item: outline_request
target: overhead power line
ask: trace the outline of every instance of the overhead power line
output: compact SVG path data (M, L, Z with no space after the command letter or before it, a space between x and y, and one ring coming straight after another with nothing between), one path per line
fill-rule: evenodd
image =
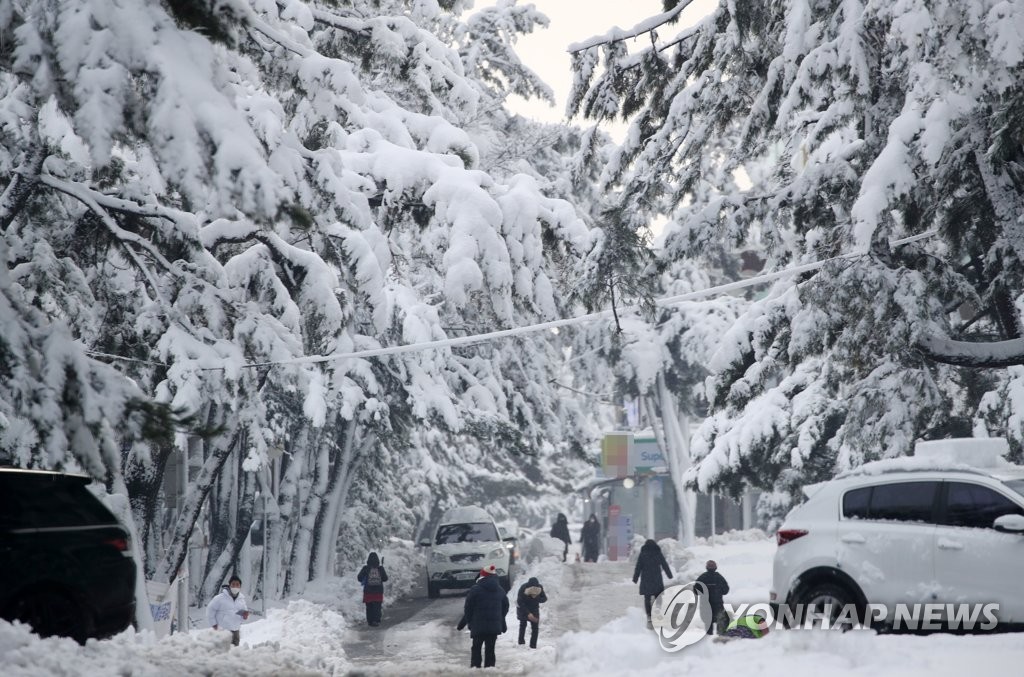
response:
M305 356L281 360L244 364L239 368L251 368L322 363L347 359L357 359L401 354L431 349L456 347L575 325L612 317L613 311L609 309L579 316L479 334L456 337L397 346L390 346L335 354ZM758 275L745 279L687 293L659 298L653 302L658 306L669 306L729 294L738 290L767 283L787 276L796 275L817 270L832 262L855 258L863 254L856 253L841 255L775 272ZM939 231L930 230L919 234L891 241L889 246L896 247L933 237ZM87 351L91 354L109 359L140 362L144 360ZM641 306L635 304L619 308L620 312L637 310Z
M584 315L485 333L416 343L399 346L391 346L329 355L307 356L284 360L243 365L244 368L266 367L280 365L313 364L345 359L356 359L399 354L437 348L455 347L584 323L611 317L614 311L609 309ZM763 284L788 276L817 270L834 261L855 258L862 254L845 254L779 271L755 276L742 280L682 294L661 298L654 301L656 306L668 306L709 297L720 296L748 287ZM912 236L892 241L889 246L896 247L932 237L937 234L938 230L931 230ZM637 310L639 305L624 306L621 311Z

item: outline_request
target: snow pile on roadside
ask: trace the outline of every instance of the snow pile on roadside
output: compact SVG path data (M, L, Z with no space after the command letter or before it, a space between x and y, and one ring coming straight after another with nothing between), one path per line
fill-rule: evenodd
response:
M403 597L424 593L424 553L411 541L393 538L390 543L377 553L383 558L383 565L389 578L385 585L384 608ZM308 583L301 596L305 600L339 610L350 623L357 623L366 618L362 598L363 588L356 578L361 567L346 572L341 576L333 576Z
M683 576L684 572L691 568L694 563L694 556L691 550L685 547L678 541L674 539L662 539L658 544L670 568L674 575L674 580L682 580L684 577L687 582L693 578ZM633 562L636 558L631 558Z
M742 530L732 530L710 537L699 537L695 539L696 545L707 545L722 544L740 542L753 542L769 540L772 538L765 533L762 529L756 528Z
M27 626L0 621L0 663L4 677L121 677L127 675L134 677L167 677L190 674L214 674L220 677L268 677L285 674L298 677L327 674L337 664L326 660L319 653L309 654L309 644L301 647L302 642L284 641L275 646L265 645L251 649L231 646L229 633L210 630L195 631L187 634L176 634L160 640L151 632L126 631L110 639L101 641L91 640L83 647L66 638L40 638L30 632Z
M693 580L704 571L706 560L716 560L719 571L729 583L730 591L724 600L728 604L752 604L768 602L772 579L772 563L777 546L774 539L758 529L743 531L735 531L716 536L713 543L710 539L703 539L691 549L694 559L683 573L687 582Z
M331 673L343 671L349 667L342 642L348 624L342 615L322 605L303 600L291 601L286 608L269 609L266 618L243 626L241 640L242 645L258 649L272 649L279 658L309 669Z

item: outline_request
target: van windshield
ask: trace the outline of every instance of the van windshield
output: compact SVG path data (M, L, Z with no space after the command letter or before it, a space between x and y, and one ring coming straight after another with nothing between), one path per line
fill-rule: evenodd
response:
M494 542L499 540L493 523L462 523L441 525L438 530L435 544L439 545L469 542Z

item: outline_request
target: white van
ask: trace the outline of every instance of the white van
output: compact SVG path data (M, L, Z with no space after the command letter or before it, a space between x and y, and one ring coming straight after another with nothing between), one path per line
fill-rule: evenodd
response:
M493 565L497 571L500 583L507 592L511 589L511 564L512 550L503 539L495 522L484 509L474 506L453 508L444 513L436 528L433 539L425 539L420 542L421 546L430 548L427 558L427 593L430 598L437 598L441 589L468 588L475 582L481 569Z

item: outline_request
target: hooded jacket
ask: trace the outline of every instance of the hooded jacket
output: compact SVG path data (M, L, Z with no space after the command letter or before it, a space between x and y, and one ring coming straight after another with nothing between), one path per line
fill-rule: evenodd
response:
M547 602L546 593L536 577L531 577L527 582L520 586L517 597L517 619L521 621L528 620L528 615L533 614L538 620L540 616L540 604ZM534 587L540 590L536 595L529 594Z
M384 568L381 564L377 554L372 551L368 556L366 565L361 569L357 575L357 580L363 584L364 591L363 598L363 603L379 602L383 602L384 588L383 583L387 581L388 577ZM379 569L381 581L380 585L372 585L368 584L369 573L374 568Z
M468 625L472 637L494 636L504 633L507 628L505 620L510 605L506 593L499 583L497 576L489 575L481 578L468 592L465 601L463 617L459 624L459 630Z
M664 590L664 583L661 574L663 570L667 578L672 579L672 573L658 544L652 539L648 539L642 547L636 563L632 582L640 581L639 594L657 596Z
M585 549L591 550L598 550L600 542L600 524L595 515L592 515L584 524L581 531L581 541Z
M568 546L571 542L566 515L559 513L550 531L550 536L562 540Z

